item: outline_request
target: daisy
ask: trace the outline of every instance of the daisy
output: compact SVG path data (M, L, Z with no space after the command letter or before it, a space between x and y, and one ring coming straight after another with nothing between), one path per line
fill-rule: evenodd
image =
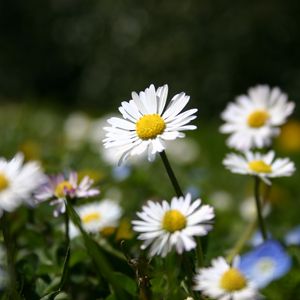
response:
M119 204L115 201L109 199L105 199L100 202L96 202L87 204L76 208L77 213L81 220L83 227L87 232L92 233L99 233L103 232L104 233L109 230L118 226L120 218L122 214L122 209ZM71 231L79 231L72 225L70 225ZM72 232L71 237L77 236L74 232Z
M32 193L44 182L45 178L41 170L41 165L37 162L32 161L30 162L24 163L24 158L23 154L19 153L14 158L8 161L4 158L0 158L0 216L2 213L2 211L7 211L11 212L24 202L28 203L31 199Z
M35 194L36 201L41 201L52 200L50 205L55 205L54 216L58 216L60 214L65 212L65 208L64 199L69 198L85 198L94 196L99 194L100 192L98 189L92 188L93 180L86 175L79 183L78 180L78 176L76 172L69 172L71 173L67 176L60 174L56 176L52 176L48 177L48 182L42 186L40 188Z
M151 245L150 250L150 256L158 255L165 256L174 248L180 254L184 251L189 251L197 246L193 236L205 236L212 228L212 221L214 217L214 211L212 207L208 205L201 205L201 200L199 199L192 202L191 194L188 194L184 197L174 197L169 204L165 199L162 204L151 201L148 201L147 205L143 206L142 211L137 213L138 217L142 220L136 220L132 221L133 226L133 230L140 233L138 238L144 242L141 248L144 249Z
M239 268L239 258L235 258L231 267L222 256L212 260L212 265L211 267L199 269L196 274L194 279L195 283L194 290L202 291L202 293L214 299L223 300L254 300L260 298L256 287L254 283L250 280L247 277Z
M271 184L269 178L278 177L290 176L294 173L295 169L295 165L287 158L278 158L274 159L275 155L274 151L270 151L266 154L256 153L249 151L245 152L245 156L232 153L227 155L223 162L224 166L232 172L240 174L247 174L257 176L261 178L266 184Z
M248 95L244 95L238 96L235 103L229 103L227 107L220 117L226 122L220 129L221 132L231 134L227 142L230 147L243 151L245 151L255 147L260 148L270 145L272 137L276 136L280 133L279 126L285 123L288 116L293 112L295 104L292 102L288 102L288 97L277 87L271 89L268 85L259 85L248 90Z
M119 108L123 118L119 118L115 117L108 119L108 123L112 126L104 128L107 132L106 137L103 141L106 148L115 147L120 157L119 163L123 163L129 156L139 155L145 152L148 152L148 158L151 162L155 157L155 153L164 151L166 147L164 141L169 140L174 140L177 138L182 138L186 135L181 131L186 130L193 130L197 128L195 125L186 125L196 118L195 114L198 109L191 109L184 112L181 112L189 101L189 97L183 92L174 96L166 108L166 104L168 89L167 85L160 87L156 90L153 84L140 93L132 92L132 100L122 102Z

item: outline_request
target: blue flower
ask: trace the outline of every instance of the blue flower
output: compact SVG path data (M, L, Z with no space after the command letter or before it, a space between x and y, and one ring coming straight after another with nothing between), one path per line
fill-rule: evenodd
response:
M261 231L256 231L253 235L249 241L249 243L252 247L256 247L263 243L264 241L262 236ZM267 237L270 239L272 236L270 232L267 232Z
M300 225L298 225L287 233L284 239L286 245L300 245Z
M193 185L190 186L186 189L185 194L190 193L192 196L192 198L196 198L200 197L200 192L199 188Z
M268 240L256 248L252 251L242 256L240 260L239 269L251 280L255 283L258 288L262 288L266 286L271 282L283 276L290 270L291 266L291 259L288 255L284 250L280 243L274 240Z
M123 165L124 166L118 166L113 168L112 171L112 175L114 179L118 181L122 181L126 179L130 174L131 172L131 168L127 166Z

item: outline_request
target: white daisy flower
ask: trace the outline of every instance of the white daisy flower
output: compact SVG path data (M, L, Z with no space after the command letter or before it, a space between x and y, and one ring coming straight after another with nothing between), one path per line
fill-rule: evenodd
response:
M240 203L239 208L240 213L243 219L249 222L255 219L257 215L257 209L255 201L255 197L251 196L250 196L248 197L247 197ZM261 201L262 211L262 213L263 217L267 217L270 213L272 208L269 201L264 201L266 202Z
M181 112L188 102L190 97L183 92L174 96L167 107L165 108L167 99L168 89L167 85L160 87L156 90L153 84L140 93L132 92L132 98L129 102L123 101L118 109L124 118L118 118L114 117L109 119L108 123L112 126L104 128L107 132L106 137L103 141L105 148L116 147L120 156L119 164L123 162L130 156L139 155L147 151L150 162L154 159L157 152L162 152L166 147L164 143L165 140L174 140L185 136L182 130L195 130L196 126L187 124L196 118L195 114L198 109L191 109L184 112Z
M118 226L119 220L122 214L122 209L119 204L115 201L109 199L105 199L100 202L96 202L87 204L76 208L76 210L81 220L83 226L86 231L92 233L98 233L106 229L110 228L114 228Z
M203 268L198 270L194 278L195 283L194 290L202 291L203 294L214 299L223 300L252 300L259 299L259 294L255 285L252 281L248 280L247 276L240 271L238 267L239 259L234 259L232 267L229 265L223 257L219 257L212 260L212 266L208 268Z
M73 149L79 149L82 144L86 143L89 133L92 121L90 117L86 114L82 112L74 112L69 115L66 120L63 128L64 134L67 141L66 144L68 148Z
M151 201L148 201L147 205L143 206L142 211L137 213L138 217L142 220L136 220L132 221L134 231L141 233L138 238L144 241L141 249L144 249L151 245L150 250L150 256L158 255L165 256L174 248L180 254L184 251L189 251L197 246L193 236L205 236L212 228L212 221L215 215L212 207L208 205L201 205L201 200L199 199L192 202L191 195L188 194L184 197L174 197L169 204L165 199L162 204Z
M40 163L32 161L24 164L24 157L22 153L18 153L12 160L8 161L4 158L0 158L0 216L3 210L11 212L24 202L30 203L32 194L35 189L36 189L44 182L45 178L41 170Z
M223 162L224 166L232 172L234 173L254 175L259 177L267 184L271 184L269 178L290 176L294 173L295 169L295 165L287 158L276 158L275 160L275 155L274 151L270 151L266 154L256 153L249 151L247 151L244 156L232 153L227 155Z
M288 97L277 87L271 89L268 85L259 85L248 90L248 95L241 95L236 98L236 103L229 103L227 107L220 117L226 122L220 129L221 132L231 134L227 142L230 147L235 148L241 151L245 151L255 147L260 148L270 145L271 141L271 138L278 135L280 131L278 127L286 122L287 117L293 112L295 104L292 102L288 102Z

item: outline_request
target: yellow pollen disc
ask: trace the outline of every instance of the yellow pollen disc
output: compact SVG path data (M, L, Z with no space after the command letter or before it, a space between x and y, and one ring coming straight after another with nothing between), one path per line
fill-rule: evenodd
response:
M61 198L65 196L65 192L67 189L67 191L72 189L73 187L70 182L66 181L63 181L61 182L56 186L55 191L54 193L56 197Z
M260 160L255 160L248 163L248 167L251 168L249 169L257 173L271 173L272 171L272 170L271 166L265 163L264 161Z
M264 126L265 124L268 120L270 116L269 113L263 110L257 110L253 112L248 116L247 122L250 127L257 128Z
M97 221L101 219L101 217L100 213L96 212L91 213L87 214L82 217L82 222L86 224L87 223L94 222L92 221Z
M7 178L4 174L0 172L0 192L4 190L9 186L9 182Z
M245 278L241 272L235 268L231 268L225 272L221 278L220 283L220 287L229 292L239 291L240 290L246 287L247 283Z
M169 232L172 233L176 231L181 230L186 227L186 218L180 211L176 210L170 210L165 213L162 224L163 229L164 229Z
M106 237L110 236L116 231L116 227L110 226L106 226L108 227L105 227L100 231L101 235L105 236Z
M147 114L149 115L145 115L138 120L136 124L136 130L137 134L140 139L145 140L153 139L163 132L165 130L166 126L165 122L164 121L160 115L156 114Z

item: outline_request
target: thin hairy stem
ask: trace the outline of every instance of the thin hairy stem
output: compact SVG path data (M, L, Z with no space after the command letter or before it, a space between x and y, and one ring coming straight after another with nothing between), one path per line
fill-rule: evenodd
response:
M261 233L262 236L264 241L267 239L267 233L262 213L262 207L260 197L260 178L257 176L255 176L254 179L255 180L254 187L254 193L256 206L258 223Z

